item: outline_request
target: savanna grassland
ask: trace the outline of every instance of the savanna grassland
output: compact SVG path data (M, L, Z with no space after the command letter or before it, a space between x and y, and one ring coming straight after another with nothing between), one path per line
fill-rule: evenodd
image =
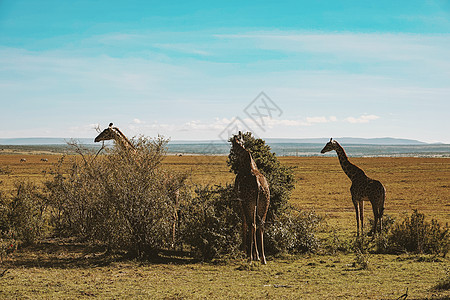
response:
M338 251L292 256L269 257L268 265L249 264L244 260L222 260L210 262L200 262L179 253L152 261L135 261L105 254L102 249L68 241L55 241L49 238L34 246L20 249L3 259L0 272L0 298L82 298L205 299L251 298L264 299L397 299L408 290L408 299L450 299L449 289L435 289L449 275L450 269L449 259L441 256L401 254L366 254L363 259L367 262L365 268L360 267L359 258L355 253ZM352 162L365 170L368 176L381 181L387 190L385 213L399 220L416 209L425 214L428 221L433 218L444 224L450 222L450 158L351 158ZM319 234L325 238L332 236L343 241L351 241L356 230L355 215L349 192L351 182L342 171L336 157L279 157L284 165L295 167L296 186L290 201L298 210L313 210L325 218ZM0 155L0 187L5 194L13 190L15 180L26 179L38 184L50 179L60 155L30 154L26 155ZM208 185L232 183L234 178L226 164L226 156L169 156L163 162L171 169L190 172L190 183ZM371 206L367 202L365 213L366 229L372 216ZM66 158L65 162L68 166L71 160ZM26 162L20 162L21 158L26 158ZM73 155L70 159L80 159ZM49 161L41 161L45 156Z

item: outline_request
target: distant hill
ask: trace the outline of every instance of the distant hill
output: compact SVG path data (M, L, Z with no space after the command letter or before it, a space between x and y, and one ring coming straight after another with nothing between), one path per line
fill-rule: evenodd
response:
M333 138L342 144L353 144L376 145L423 145L427 143L416 140L409 139L391 138L387 137L383 138L363 138L342 137L338 138ZM72 140L69 138L0 138L0 145L55 145L66 144L66 141ZM267 138L266 142L270 144L279 143L306 143L323 144L329 141L329 138L302 138L298 139L288 138ZM170 142L173 144L186 144L209 143L213 142L222 143L219 140L215 141L209 140L205 141L185 140L187 141L175 140ZM76 140L83 144L94 144L93 138L77 138Z
M336 138L332 138L342 144L353 144L376 145L423 145L427 143L416 140L409 139L393 138L388 137L382 138L363 138L341 137ZM313 143L318 144L326 143L331 139L327 138L316 138L294 139L290 139L288 138L284 139L276 138L270 139L266 139L266 143Z

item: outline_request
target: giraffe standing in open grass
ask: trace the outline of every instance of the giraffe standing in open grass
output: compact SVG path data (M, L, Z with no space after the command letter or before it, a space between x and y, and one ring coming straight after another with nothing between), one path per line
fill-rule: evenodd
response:
M330 151L335 150L338 156L340 164L345 174L348 176L352 183L350 190L354 206L356 211L357 229L357 236L359 236L360 228L360 222L361 224L361 235L363 234L364 210L364 201L370 201L372 206L374 217L374 226L372 231L375 235L378 227L377 225L379 222L379 230L382 231L382 218L384 210L385 193L385 189L380 181L369 178L364 172L363 170L350 162L342 146L336 141L330 139L330 140L321 151L322 154Z

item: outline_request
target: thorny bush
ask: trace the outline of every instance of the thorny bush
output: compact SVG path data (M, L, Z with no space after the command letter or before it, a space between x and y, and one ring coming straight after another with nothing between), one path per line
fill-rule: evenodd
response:
M75 143L71 143L82 158L75 161L67 174L59 170L53 180L46 183L54 209L54 224L61 235L77 236L82 239L106 245L109 250L123 250L132 256L147 257L157 254L158 249L168 248L173 241L173 227L176 222L176 213L179 200L175 194L185 195L178 192L185 189L185 174L179 174L165 169L161 164L164 157L167 141L161 137L153 139L141 137L132 141L137 149L133 151L116 145L111 149L106 149L106 155L96 155Z
M20 181L16 181L10 197L7 197L0 194L0 238L2 242L2 253L14 250L19 242L24 245L34 244L45 234L48 223L48 215L46 212L48 206L46 198L36 185L30 182Z

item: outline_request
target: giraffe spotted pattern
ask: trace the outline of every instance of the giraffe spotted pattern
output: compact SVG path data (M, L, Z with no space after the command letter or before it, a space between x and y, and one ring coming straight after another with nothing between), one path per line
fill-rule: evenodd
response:
M361 227L361 234L363 233L364 221L364 201L370 201L373 210L374 218L374 226L371 232L376 233L379 224L379 231L382 232L382 218L384 210L385 193L385 189L381 182L370 178L365 174L363 170L350 162L342 146L336 141L330 139L330 140L321 151L322 154L330 151L335 150L338 156L340 164L345 174L348 176L352 183L350 190L356 213L357 227L357 234L359 237L360 231L360 225Z

